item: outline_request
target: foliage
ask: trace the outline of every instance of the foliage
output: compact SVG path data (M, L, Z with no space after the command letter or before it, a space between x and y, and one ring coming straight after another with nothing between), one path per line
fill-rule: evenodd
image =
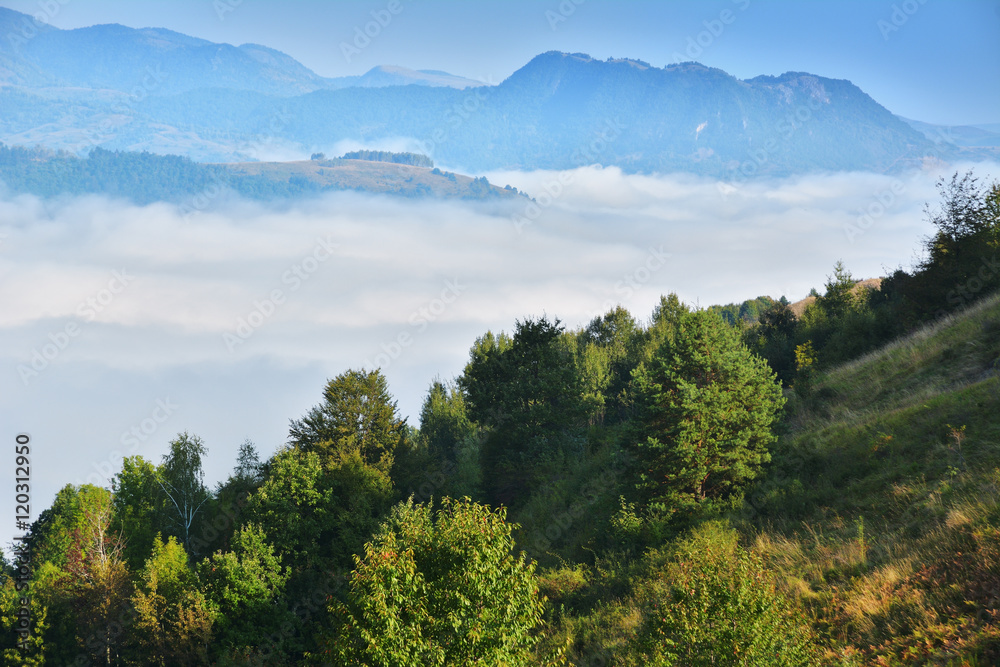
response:
M124 556L131 570L135 571L141 568L151 552L157 533L162 531L161 507L159 501L161 497L159 474L156 466L139 456L123 458L122 469L112 480L113 501L112 531L122 536L125 545Z
M398 415L397 406L388 391L386 379L380 370L368 371L349 370L328 382L324 390L324 403L313 408L302 419L291 422L290 441L300 451L318 453L325 463L334 464L356 453L365 463L386 474L391 470L395 451L405 434L405 420Z
M739 491L759 474L761 465L770 459L767 448L776 439L771 430L785 401L769 367L740 343L738 334L713 313L698 311L680 316L675 334L663 342L648 365L636 371L636 382L643 406L643 416L634 445L643 500L668 514L689 512L704 501L723 499Z
M146 662L164 667L168 665L207 665L208 645L211 637L212 619L203 595L197 590L197 579L188 562L188 555L172 535L166 542L158 537L151 555L142 571L140 580L132 599L135 615L132 643Z
M195 436L179 434L159 467L139 457L126 458L110 489L67 485L31 527L33 575L29 587L34 632L31 651L19 657L10 633L0 645L5 664L301 664L329 659L336 664L551 664L563 655L579 665L641 664L982 665L1000 661L1000 456L996 407L1000 389L1000 297L989 292L1000 191L957 176L942 183L943 206L929 214L937 230L918 268L859 285L840 262L810 305L757 300L694 312L674 294L663 296L647 321L618 306L574 331L547 317L518 321L512 335L488 333L476 341L460 378L432 383L421 410L419 431L400 418L381 372L348 371L327 383L322 403L291 425L290 444L262 463L252 442L242 444L233 473L211 493L203 481L204 444ZM12 629L20 603L8 564L0 560L0 626ZM501 500L508 509L492 510L460 495ZM930 317L937 321L908 337L905 332ZM795 389L782 395L774 375ZM417 496L392 508L402 493Z
M621 306L617 306L604 315L593 319L578 337L580 374L584 388L583 399L587 406L591 423L621 423L631 416L633 401L631 390L631 375L639 360L640 351L644 343L643 332L631 314Z
M64 568L69 560L80 555L74 553L74 535L87 524L88 516L96 511L106 503L109 495L107 490L88 484L77 486L68 484L57 493L51 507L43 511L29 529L27 537L32 542L32 562L35 567L45 562L50 562L59 567Z
M394 481L404 497L415 493L421 501L428 500L433 496L450 495L454 497L469 496L478 497L481 493L481 465L479 459L480 433L475 423L469 418L464 395L455 385L434 381L430 388L421 409L419 433L410 439L411 446L404 457L397 457L397 469L394 473Z
M737 544L736 533L717 524L708 523L676 547L671 557L653 580L642 586L644 618L632 647L634 664L645 664L657 667L684 666L727 666L808 667L816 664L817 658L810 631L799 609L778 590L759 556Z
M119 619L132 593L132 584L123 554L123 546L118 536L110 532L112 502L107 493L96 506L84 510L83 522L74 532L66 567L69 582L66 588L69 595L69 602L77 619L77 633L89 641L81 643L80 649L99 664L112 664L118 660L123 638Z
M213 642L220 650L250 647L258 643L261 637L277 633L283 624L291 622L281 604L283 594L290 572L287 567L283 567L273 547L267 543L265 533L256 526L249 525L236 532L230 551L217 552L199 564L198 573L207 604L216 620Z
M563 329L557 319L553 322L543 318L518 321L514 337L488 335L475 342L470 360L458 382L464 393L469 417L489 430L482 452L484 475L490 497L507 504L530 487L530 480L523 472L533 463L575 446L575 430L583 427L584 410L573 349L561 335Z
M357 557L347 604L335 610L343 619L340 632L327 651L345 663L390 667L443 665L526 665L535 639L532 633L541 622L544 600L539 596L532 563L513 552L512 526L506 523L504 510L495 511L470 501L445 499L436 513L430 504L400 504L365 549L365 557Z
M250 498L246 510L247 521L260 527L284 566L290 567L296 576L350 566L352 554L358 553L390 506L394 495L391 484L387 477L361 460L359 453L348 454L335 465L324 467L317 453L284 450L270 462L268 478Z
M163 458L156 480L163 498L162 504L165 523L170 534L179 538L186 549L191 549L191 539L202 509L211 496L204 483L204 473L202 465L202 458L208 452L200 438L183 433L170 442L170 451Z
M777 301L767 296L760 296L754 299L747 300L739 304L732 303L722 306L710 306L707 310L717 313L730 325L735 325L740 322L752 325L759 321L763 313L781 301Z

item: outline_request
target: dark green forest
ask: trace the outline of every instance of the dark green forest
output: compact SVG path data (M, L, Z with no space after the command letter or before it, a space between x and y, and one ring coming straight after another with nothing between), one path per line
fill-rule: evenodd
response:
M348 369L319 389L315 407L290 421L288 442L264 460L253 442L244 442L229 478L210 489L202 469L211 447L195 434L179 433L159 461L127 457L109 488L66 485L30 528L30 603L33 631L25 649L16 647L16 572L6 563L0 605L4 665L360 665L386 667L445 665L1000 665L1000 352L1000 185L957 174L940 182L941 201L927 212L935 228L919 264L865 288L839 263L816 298L798 316L787 301L766 297L698 310L667 294L644 320L619 306L575 330L550 317L524 317L508 331L486 332L471 344L467 365L456 379L431 381L416 425L402 418L380 369ZM184 160L160 160L150 181L195 187L209 173ZM39 185L106 154L84 161L48 161ZM30 155L3 148L4 165Z

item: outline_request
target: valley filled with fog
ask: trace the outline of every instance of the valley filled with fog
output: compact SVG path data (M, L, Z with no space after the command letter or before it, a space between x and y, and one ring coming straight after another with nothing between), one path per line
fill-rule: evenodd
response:
M626 175L616 168L489 173L491 183L509 183L533 197L501 202L411 200L346 192L272 205L219 196L202 212L190 212L168 203L140 206L96 196L42 200L24 194L0 198L0 300L0 346L8 372L1 380L3 422L36 424L37 464L47 471L38 491L46 496L68 481L107 484L124 456L136 454L158 461L170 439L183 430L202 436L212 454L205 467L210 481L225 478L241 441L250 437L267 456L285 442L289 422L315 404L326 380L348 369L382 367L401 412L415 426L430 381L459 375L473 341L487 331L513 330L516 319L547 314L574 330L619 303L644 320L662 295L675 291L689 305L705 307L766 295L796 301L824 285L838 259L859 279L886 275L898 267L911 268L929 227L923 208L937 201L935 179L966 168L955 165L892 176L856 172L730 184L688 175ZM975 166L981 176L1000 173L995 163Z

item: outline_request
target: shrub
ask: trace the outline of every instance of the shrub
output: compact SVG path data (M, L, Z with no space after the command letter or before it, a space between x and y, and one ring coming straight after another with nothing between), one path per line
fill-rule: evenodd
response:
M737 544L736 532L713 522L702 526L688 539L680 543L658 575L645 589L643 596L644 619L631 648L633 664L663 667L678 665L697 667L702 665L780 667L816 664L811 633L792 603L779 591L765 569L759 556Z
M544 605L534 576L535 564L513 553L512 525L505 522L505 510L493 511L468 499L457 501L445 497L442 508L433 513L431 505L407 503L396 506L389 519L366 547L364 557L357 557L347 602L334 610L341 623L335 641L328 643L327 654L339 657L338 663L393 667L428 667L438 665L527 665L536 639L531 633L541 621Z

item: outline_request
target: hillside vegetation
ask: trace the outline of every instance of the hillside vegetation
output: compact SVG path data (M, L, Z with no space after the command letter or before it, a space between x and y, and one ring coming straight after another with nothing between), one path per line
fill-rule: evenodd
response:
M519 194L515 188L494 186L484 177L475 178L431 168L424 156L405 154L360 152L357 159L201 164L180 156L110 151L96 148L85 158L38 148L7 147L0 143L0 182L13 193L28 193L43 197L64 195L101 194L124 198L140 205L163 201L180 204L184 213L201 210L226 191L254 200L309 197L335 191L352 191L410 197L428 196L472 200L514 198Z
M1000 661L1000 410L1000 293L871 354L816 375L807 391L790 391L783 427L767 474L747 492L740 506L695 530L691 542L654 548L637 561L609 554L589 565L564 565L541 571L547 592L562 605L561 630L574 640L576 664L639 664L627 649L646 610L648 591L679 575L678 566L710 557L713 549L732 553L738 540L774 587L808 617L817 651L809 662L723 662L719 664L942 665L995 665ZM725 595L740 594L729 585Z
M125 458L110 488L66 485L33 525L16 567L5 566L0 598L1 649L6 665L357 665L399 667L478 665L728 666L997 665L1000 652L1000 276L986 271L1000 249L1000 185L957 175L941 182L942 205L930 213L937 232L925 241L926 257L917 267L861 287L839 263L822 293L796 317L786 302L763 298L696 311L667 294L645 321L618 306L574 331L547 317L518 320L511 332L486 332L471 345L467 365L455 380L431 382L416 428L401 417L380 369L348 369L326 383L316 406L290 424L287 443L262 463L252 442L243 443L233 473L213 490L204 485L205 442L193 434L178 433L158 464L138 456ZM21 642L13 632L21 613L30 613L31 634Z

